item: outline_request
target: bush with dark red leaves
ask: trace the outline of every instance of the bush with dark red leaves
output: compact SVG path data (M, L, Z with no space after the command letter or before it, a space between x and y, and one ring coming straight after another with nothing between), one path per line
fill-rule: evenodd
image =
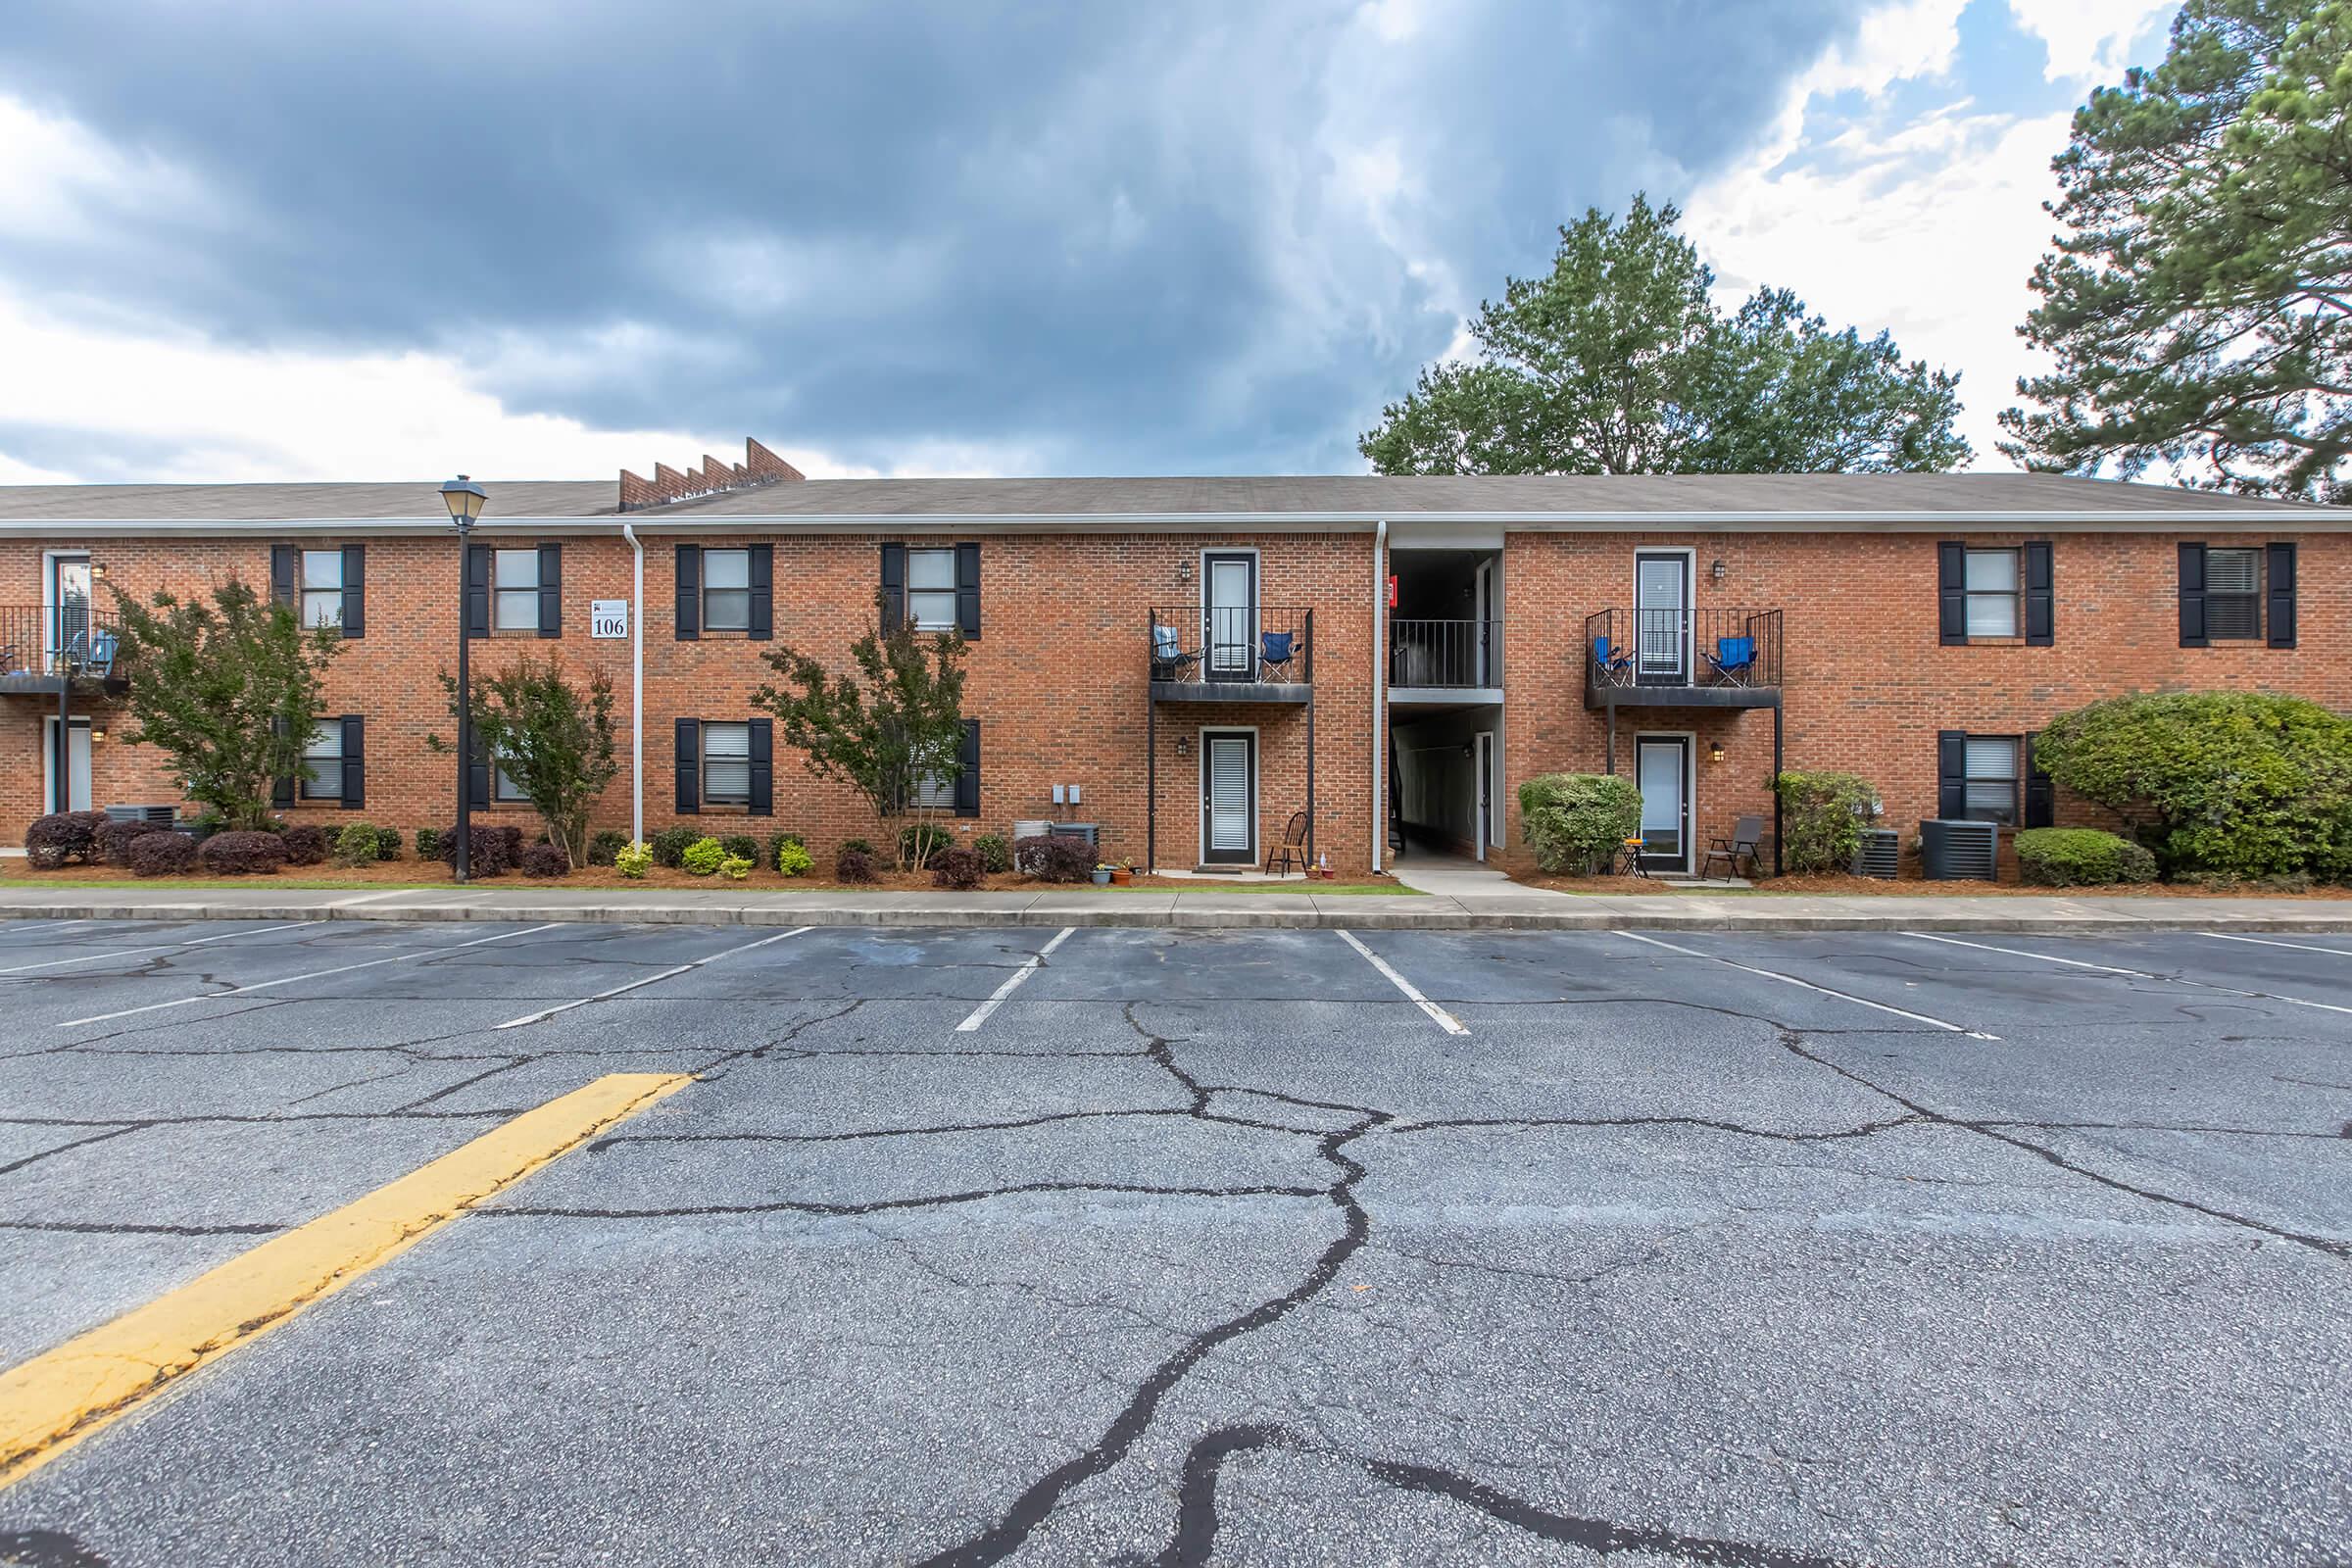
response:
M972 890L981 886L985 875L985 862L978 852L966 848L952 848L937 852L931 858L934 885L956 890Z
M835 870L836 880L845 883L873 883L877 876L877 860L871 853L852 848L843 848L836 857Z
M524 849L520 862L520 868L525 876L536 878L558 878L567 875L571 868L566 855L561 847L551 843L539 843Z
M275 873L286 860L286 851L281 836L277 833L239 830L216 834L204 842L199 851L199 861L205 870L217 875L269 874Z
M95 858L97 829L108 820L103 812L86 810L54 813L34 818L25 831L25 847L28 862L38 868L56 868L75 859L87 864Z
M473 877L493 877L514 868L520 863L523 848L520 829L514 826L496 826L476 824L471 827L468 857L468 876ZM454 827L441 831L438 844L439 859L455 868L456 860L456 833Z
M191 835L149 825L148 830L130 843L124 862L133 874L140 877L175 876L189 871L198 863L199 847Z
M109 819L98 824L94 834L95 858L114 865L126 865L128 846L139 837L157 831L157 825L141 819Z
M1084 839L1071 835L1049 834L1021 839L1013 846L1014 868L1027 876L1049 883L1078 883L1090 879L1096 862L1094 851Z
M280 835L286 854L286 863L297 866L317 865L326 860L330 846L325 829L318 824L304 822L285 827Z

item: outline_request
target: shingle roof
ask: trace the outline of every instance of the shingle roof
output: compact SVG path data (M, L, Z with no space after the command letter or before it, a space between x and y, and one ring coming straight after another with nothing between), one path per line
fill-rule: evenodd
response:
M1872 519L1917 517L2181 518L2303 513L2315 520L2344 518L2344 511L2159 486L2017 473L1867 475L1824 474L1430 477L1345 475L1186 477L907 478L791 481L714 494L624 514L647 525L735 516L818 520L875 518L1330 518L1556 517L1599 520L1649 515ZM436 482L0 486L0 523L78 522L217 524L317 520L438 521L446 518ZM530 481L493 484L486 520L620 517L614 482Z

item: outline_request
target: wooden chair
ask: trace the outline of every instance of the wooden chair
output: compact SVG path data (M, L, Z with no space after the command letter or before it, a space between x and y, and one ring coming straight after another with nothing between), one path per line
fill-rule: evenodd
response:
M1713 837L1701 863L1700 876L1705 878L1711 865L1718 858L1725 860L1728 875L1737 876L1739 858L1743 855L1748 858L1751 875L1757 866L1762 821L1761 815L1746 815L1738 819L1732 838Z
M1304 847L1308 815L1302 810L1293 813L1278 846L1269 847L1264 868L1269 874L1295 867L1302 872L1310 869Z

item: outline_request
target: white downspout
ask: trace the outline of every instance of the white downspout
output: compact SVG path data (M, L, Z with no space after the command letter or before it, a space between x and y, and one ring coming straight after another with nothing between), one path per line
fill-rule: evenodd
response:
M630 523L622 522L621 532L634 552L634 569L631 611L632 665L632 696L631 718L632 744L632 842L643 842L642 729L644 547Z
M1386 640L1385 625L1386 596L1385 549L1388 524L1383 518L1376 523L1373 574L1374 604L1372 664L1372 796L1373 808L1371 868L1376 875L1383 869L1387 817L1385 794L1387 784L1385 693Z

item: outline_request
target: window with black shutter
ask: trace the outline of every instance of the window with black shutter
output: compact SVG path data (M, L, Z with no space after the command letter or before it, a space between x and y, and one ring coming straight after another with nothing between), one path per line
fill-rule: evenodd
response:
M2209 547L2204 551L2205 610L2206 635L2209 641L2242 641L2259 639L2262 631L2262 550L2254 547Z
M342 746L340 805L347 809L364 809L366 803L365 780L365 724L363 715L347 714L339 719Z
M682 717L675 720L674 763L676 809L683 814L692 814L700 811L701 751L700 720Z

